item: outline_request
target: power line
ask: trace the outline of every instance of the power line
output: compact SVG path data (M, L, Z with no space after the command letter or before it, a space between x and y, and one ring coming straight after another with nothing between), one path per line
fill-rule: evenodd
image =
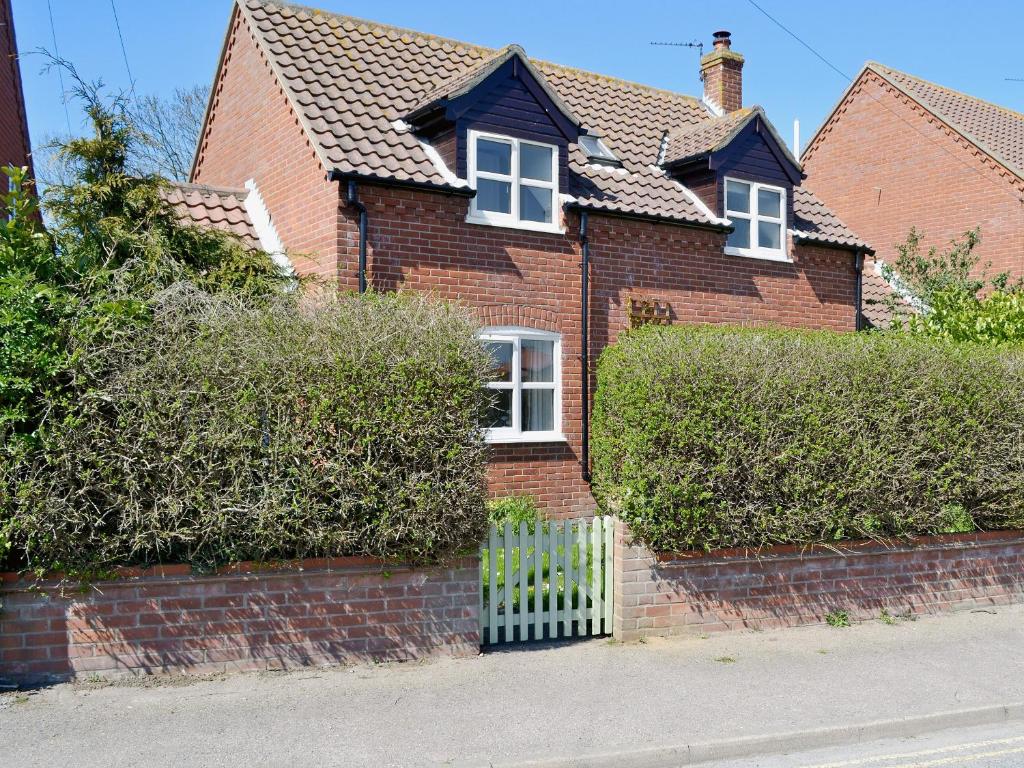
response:
M126 69L129 79L130 89L133 93L136 85L130 68L125 45L116 9L115 0L110 0L112 10L116 29L119 40Z
M70 135L72 132L67 101L67 95L64 86L62 74L62 66L59 53L55 31L54 19L52 9L51 0L47 0L52 41L55 56L58 62L57 70L59 82L61 97L64 109L68 134Z
M936 141L916 126L870 91L864 90L866 94L913 130L955 159L965 167L976 173L990 183L994 183L992 179L977 167L968 163L962 157ZM848 75L831 62L808 43L770 14L754 0L746 1L777 26L793 38L831 69L849 82L853 83L853 78ZM1006 191L1003 185L999 184L1000 189L1019 202L1023 201L1017 194Z

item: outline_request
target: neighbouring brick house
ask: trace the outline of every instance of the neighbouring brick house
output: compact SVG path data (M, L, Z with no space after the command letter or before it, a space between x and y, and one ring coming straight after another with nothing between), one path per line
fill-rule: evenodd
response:
M0 167L12 166L31 166L29 136L16 42L13 14L10 0L0 0L0 52L4 56L0 68Z
M716 33L715 49L702 59L704 98L696 98L531 59L517 45L495 50L320 11L256 0L239 0L232 12L190 181L177 202L191 217L223 226L229 215L249 214L253 237L304 275L315 275L348 289L416 290L459 301L475 309L501 371L488 430L493 446L489 485L492 495L533 494L552 516L578 515L594 509L588 485L586 429L595 355L633 323L650 321L764 324L854 330L859 291L857 262L871 250L802 185L803 172L759 108L742 108L742 56L732 51L728 33Z
M806 147L802 157L807 185L849 225L877 249L876 259L865 261L864 281L865 315L871 322L885 324L887 311L869 302L890 292L879 272L879 262L893 262L897 255L895 245L904 241L913 226L924 236L925 245L941 245L980 225L983 240L976 252L996 270L1024 278L1024 115L873 62L867 63Z

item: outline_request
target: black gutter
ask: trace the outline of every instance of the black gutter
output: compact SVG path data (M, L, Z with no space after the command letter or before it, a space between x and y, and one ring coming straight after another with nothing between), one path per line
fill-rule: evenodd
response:
M358 213L359 245L358 270L358 294L364 294L367 289L367 222L368 216L366 207L358 198L358 186L356 180L348 180L347 199L348 204L355 208Z
M581 379L582 409L581 422L582 436L581 457L583 480L589 484L591 480L589 449L589 387L590 383L589 356L589 275L590 259L589 240L587 232L588 212L583 209L580 213L579 238L581 245Z
M407 180L400 180L388 177L382 177L372 174L363 174L333 170L328 173L328 180L346 182L355 181L396 188L426 191L450 195L463 196L468 198L476 196L476 190L468 187L458 187L449 185Z
M862 270L864 253L862 249L857 249L855 257L855 267L856 271L855 280L855 330L859 331L863 330L862 296L863 278Z
M720 225L689 221L682 219L664 216L624 212L588 206L578 203L571 203L566 206L566 210L575 210L579 212L589 211L603 216L663 224L667 224L721 233L731 233L734 228L730 225Z

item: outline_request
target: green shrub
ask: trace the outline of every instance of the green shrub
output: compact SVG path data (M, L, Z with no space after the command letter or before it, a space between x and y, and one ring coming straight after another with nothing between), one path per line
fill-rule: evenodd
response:
M470 316L450 306L405 296L326 299L316 302L282 299L256 306L244 300L178 286L153 300L152 322L100 345L94 340L77 352L82 381L93 382L69 407L56 406L45 426L41 448L18 463L8 462L0 488L14 523L10 538L19 562L36 569L94 570L120 563L184 562L202 566L239 560L358 554L419 561L440 558L477 544L485 529L485 445L478 424L485 400L481 383L490 363L474 337Z
M639 539L659 551L835 541L848 538L897 536L1022 526L1024 517L1024 352L1015 347L997 348L888 333L864 334L698 327L647 328L627 334L600 357L593 421L594 491L604 511L622 516Z
M510 522L517 531L520 522L526 522L530 531L534 530L534 524L542 518L535 497L528 496L511 496L492 499L487 502L489 522L500 526Z

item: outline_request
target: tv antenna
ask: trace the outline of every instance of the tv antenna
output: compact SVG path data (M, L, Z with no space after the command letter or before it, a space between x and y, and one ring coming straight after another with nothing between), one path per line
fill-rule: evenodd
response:
M663 42L651 41L649 45L661 46L697 48L699 55L703 56L703 42L698 40L687 42Z
M699 40L694 40L689 42L667 42L651 41L649 45L656 46L681 47L696 49L698 53L698 61L703 58L703 50L704 44ZM703 79L702 74L700 79Z

